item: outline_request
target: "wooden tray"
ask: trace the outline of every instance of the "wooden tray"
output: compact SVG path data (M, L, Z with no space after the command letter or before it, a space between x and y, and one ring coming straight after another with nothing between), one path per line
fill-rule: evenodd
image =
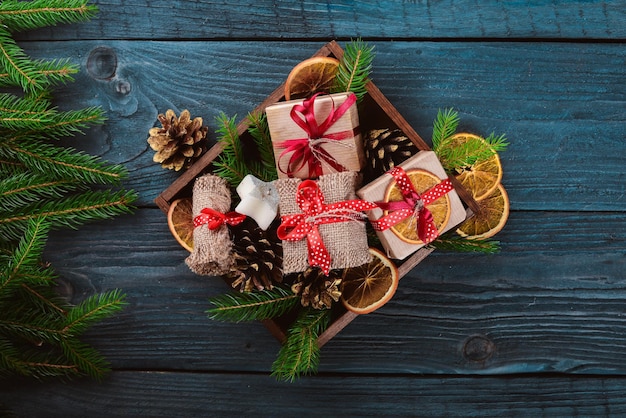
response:
M361 130L366 133L369 129L386 127L400 129L416 146L420 150L430 150L430 148L375 85L371 81L367 85L367 93L359 107L360 112ZM212 161L222 152L222 146L219 142L210 149L155 199L156 204L166 213L174 200L184 197L190 197L194 180L198 176L212 171ZM358 315L345 310L342 306L337 306L337 312L334 312L334 320L325 332L317 339L320 347L330 340L354 319ZM281 342L285 341L287 329L294 318L294 314L287 314L280 318L263 321L265 325L276 338ZM428 256L433 250L429 248L422 248L397 265L401 278ZM459 196L468 207L467 212L468 217L478 209L477 203L468 192L454 177L450 178ZM253 112L263 112L267 106L284 100L284 82L272 92ZM341 59L344 51L335 41L331 41L318 50L313 56L329 56ZM252 139L247 131L248 125L244 118L237 127L242 143L252 143Z

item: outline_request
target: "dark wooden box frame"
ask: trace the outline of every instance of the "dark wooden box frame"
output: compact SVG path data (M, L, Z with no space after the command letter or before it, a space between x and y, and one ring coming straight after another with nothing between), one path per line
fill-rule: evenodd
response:
M397 127L416 145L419 150L430 150L430 148L375 85L370 81L367 86L367 93L360 107L360 119L362 124L366 121L376 121L376 125L369 128ZM198 160L155 199L156 204L166 213L173 201L179 198L191 196L193 182L196 177L211 171L210 167L212 162L222 151L222 146L219 142L212 147ZM318 339L318 345L322 346L331 339L353 320L358 315L341 308L341 311L328 328ZM398 271L401 278L430 254L433 250L429 248L422 248L405 260L398 264ZM293 316L263 321L265 325L279 341L283 342L286 337L287 328ZM477 204L470 194L452 175L450 179L463 202L467 205L467 216L478 210ZM277 87L253 112L263 112L267 106L284 100L284 83ZM331 41L318 50L313 56L330 56L340 59L343 54L343 50L336 41ZM246 137L250 136L247 131L248 125L245 119L236 126L243 143L247 141ZM368 126L361 126L363 132L368 131Z

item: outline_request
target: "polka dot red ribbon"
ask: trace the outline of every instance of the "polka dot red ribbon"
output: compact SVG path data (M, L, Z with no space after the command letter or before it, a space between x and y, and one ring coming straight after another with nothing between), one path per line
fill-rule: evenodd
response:
M382 209L391 212L378 220L371 222L375 230L382 231L388 229L407 218L411 216L417 216L417 235L423 243L428 244L438 237L439 233L436 227L432 214L426 206L454 189L452 184L449 179L445 179L422 194L417 193L405 171L400 167L395 167L387 173L392 175L401 191L403 199L402 201L384 202L379 202L375 203Z
M244 221L247 216L233 211L224 214L211 208L204 208L199 215L193 219L194 227L198 227L206 224L211 231L225 224L233 226L238 224Z
M363 211L377 208L376 204L358 199L343 201L325 205L323 194L316 182L312 180L303 180L298 187L296 195L296 202L303 213L281 216L281 223L277 231L278 238L287 241L299 241L307 237L308 263L312 266L319 266L326 275L330 272L331 258L318 229L318 225L349 221L364 221Z
M307 165L309 170L308 178L316 178L323 174L322 162L328 165L338 172L346 171L346 167L339 163L336 158L323 149L322 145L330 141L342 140L353 137L357 134L359 128L333 133L326 133L328 129L335 124L356 101L356 97L352 92L339 107L335 108L334 103L331 103L331 111L325 120L319 124L316 119L314 109L314 101L320 94L318 93L307 99L301 104L293 106L290 112L291 119L308 135L304 138L290 139L276 143L277 147L284 148L279 157L279 163L287 153L292 153L287 164L287 168L283 169L280 163L278 169L290 177Z

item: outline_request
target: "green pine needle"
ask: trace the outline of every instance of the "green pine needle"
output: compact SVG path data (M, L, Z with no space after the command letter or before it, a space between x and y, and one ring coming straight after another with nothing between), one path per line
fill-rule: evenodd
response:
M374 46L370 46L365 42L360 39L350 41L346 46L342 56L336 77L335 84L332 90L334 92L353 92L356 96L359 103L367 93L366 86L369 81L372 68L372 63L375 56L374 50Z
M244 148L237 130L236 116L229 118L222 112L217 118L219 140L223 147L222 152L214 162L214 174L226 179L232 188L236 188L246 175L250 174L265 181L275 180L277 176L269 130L265 115L248 115L248 121L251 125L248 131L253 138L258 151L259 159L254 159L253 155L248 155L244 152Z
M278 177L274 154L272 141L270 136L269 127L266 114L263 112L256 112L248 114L247 118L249 125L248 131L254 139L255 144L260 156L260 170L262 174L261 180L266 181L272 181L277 179Z
M20 173L5 177L0 182L0 211L10 212L27 205L45 199L60 198L69 192L75 191L82 186L79 183L67 180L52 180L45 176L41 175L26 173Z
M281 380L292 382L303 375L316 373L318 368L320 356L320 349L317 339L324 331L328 326L330 322L330 310L316 310L311 308L307 308L302 310L296 320L289 329L286 341L283 344L275 361L272 366L272 375Z
M500 242L495 240L487 239L474 239L462 237L455 233L453 234L444 234L428 245L438 250L459 252L472 253L494 254L500 252Z
M3 268L0 274L0 294L7 289L20 285L20 281L16 279L27 269L36 267L44 248L50 226L50 224L41 217L33 217L25 222L25 229L17 246L11 257Z
M28 2L13 0L3 0L0 4L0 21L14 31L22 31L35 29L49 26L53 26L59 23L72 23L84 21L91 19L98 11L97 7L92 5L88 5L86 0L33 0Z
M98 157L89 155L68 147L58 147L33 138L28 141L11 140L4 142L0 139L0 160L5 159L19 163L33 172L43 174L55 179L63 179L94 184L118 184L127 176L127 171L123 166L106 164Z
M439 110L433 124L432 145L436 153L443 143L456 133L459 122L459 117L458 113L452 109Z
M215 118L218 126L216 131L219 136L219 140L223 147L222 151L214 163L215 168L213 173L227 180L231 187L236 188L246 175L250 173L245 161L243 150L237 130L236 120L236 116L229 118L222 112Z
M454 135L458 127L459 121L458 113L452 109L447 109L443 111L439 110L433 125L433 134L432 138L433 150L437 155L443 167L448 174L452 174L459 173L478 162L483 161L491 157L492 155L505 150L508 145L505 135L497 136L493 133L486 138L475 137L471 137L461 144L455 142Z
M67 196L62 199L39 202L11 213L0 212L0 239L11 241L19 238L27 228L28 222L39 217L45 217L54 228L62 227L75 229L88 221L106 219L122 214L130 213L132 209L131 204L137 197L135 192L121 191L114 192L107 190L100 191L88 191L75 195Z
M124 299L125 297L119 289L94 295L88 298L70 310L67 316L65 325L63 331L69 335L76 336L82 334L90 326L95 322L99 322L115 313L119 312L125 304Z
M10 83L20 86L25 92L30 93L46 88L49 84L49 80L39 70L39 68L14 41L10 32L4 27L0 25L0 73L6 73Z
M209 300L216 307L206 310L209 318L220 321L235 322L239 322L270 319L275 318L289 311L295 307L299 300L298 296L292 292L289 288L284 288L280 286L275 286L270 290L256 291L243 293L237 292L233 292L215 297Z

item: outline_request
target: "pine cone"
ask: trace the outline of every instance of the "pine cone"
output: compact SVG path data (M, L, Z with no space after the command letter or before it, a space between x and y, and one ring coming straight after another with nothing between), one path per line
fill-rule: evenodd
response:
M197 117L191 120L189 110L184 110L178 119L173 110L169 109L165 115L159 113L158 118L162 125L162 128L150 128L148 142L153 150L157 151L153 157L153 161L161 164L162 168L173 169L176 171L187 168L207 150L207 141L206 136L209 128L203 125L203 118Z
M233 238L233 253L235 260L235 270L227 276L232 280L232 287L237 288L244 293L256 289L260 290L267 289L272 289L274 283L282 283L282 244L276 235L277 222L270 226L267 231L263 231L252 218L247 218L241 224L231 227Z
M364 140L365 154L368 162L367 169L369 178L374 179L382 175L414 154L418 151L417 147L413 144L409 138L405 136L401 130L397 129L392 130L388 129L378 129L369 131L365 136Z
M305 271L298 274L295 279L295 283L291 287L292 291L301 297L301 304L305 307L310 306L316 309L332 308L332 302L337 302L341 296L341 292L339 288L342 280L340 274L340 270L331 270L328 276L324 274L320 268L316 267L310 267Z

